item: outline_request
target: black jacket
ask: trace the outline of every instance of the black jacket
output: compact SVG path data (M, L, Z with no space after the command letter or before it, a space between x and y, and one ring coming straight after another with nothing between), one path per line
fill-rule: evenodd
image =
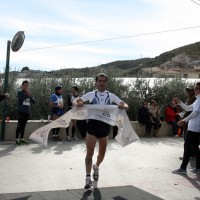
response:
M139 109L138 114L138 122L143 123L141 124L146 124L146 122L150 120L150 114L148 110L149 109L143 106Z
M22 91L18 91L17 95L18 101L18 110L19 112L30 113L31 111L31 103L35 104L35 101L33 97L28 96L25 92L26 91L20 90Z

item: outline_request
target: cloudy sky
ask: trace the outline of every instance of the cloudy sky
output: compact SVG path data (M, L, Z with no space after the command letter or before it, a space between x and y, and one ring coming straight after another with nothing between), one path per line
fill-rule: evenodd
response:
M200 0L98 0L18 0L12 1L0 0L0 72L3 72L6 64L6 55L7 41L12 39L16 32L24 30L26 38L22 47L18 52L11 52L10 59L10 66L11 70L21 70L23 66L27 66L31 69L49 71L64 68L73 68L90 67L118 60L132 60L144 57L155 57L162 53L182 46L200 41Z

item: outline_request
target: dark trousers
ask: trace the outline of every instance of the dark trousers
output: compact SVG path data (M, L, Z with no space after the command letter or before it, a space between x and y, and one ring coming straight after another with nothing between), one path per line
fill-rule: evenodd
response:
M171 121L173 122L167 122L172 125L172 129L173 135L177 135L178 131L177 122L175 121Z
M52 131L53 136L58 136L60 128L53 128Z
M150 133L151 135L152 124L153 123L149 120L147 120L145 124L145 129L149 135Z
M28 119L29 121L30 115L29 113L19 112L18 113L18 122L16 130L16 139L18 138L23 139L24 135L24 134L25 129Z
M161 128L161 125L160 118L156 117L152 117L152 124L154 128L154 130Z
M187 133L188 123L186 123L183 128L183 135L184 141L185 141ZM190 157L195 157L195 154L191 146L190 151ZM200 137L199 138L200 140ZM199 143L200 145L200 142Z
M189 159L191 155L191 148L193 149L196 156L196 168L199 169L200 169L200 158L199 141L200 133L197 132L187 131L185 139L184 148L183 160L181 166L182 169L186 169L187 165L188 165Z

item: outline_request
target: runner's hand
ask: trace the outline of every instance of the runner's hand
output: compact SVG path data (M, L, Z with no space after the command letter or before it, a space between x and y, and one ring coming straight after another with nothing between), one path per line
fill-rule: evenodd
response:
M83 102L79 101L81 102L77 102L76 105L78 107L79 107L83 106Z
M124 103L122 103L118 105L118 108L121 109L128 109L128 105Z

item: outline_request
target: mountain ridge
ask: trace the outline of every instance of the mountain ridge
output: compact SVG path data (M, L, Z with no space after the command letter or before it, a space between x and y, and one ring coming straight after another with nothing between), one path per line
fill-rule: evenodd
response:
M42 72L44 77L45 76L52 75L56 77L61 77L59 76L63 75L67 77L88 77L88 75L91 77L95 76L97 73L102 72L110 74L113 74L113 76L124 77L133 77L139 74L143 68L158 67L162 64L170 60L177 55L183 53L188 56L195 60L195 59L200 60L200 42L196 42L191 44L176 48L172 50L165 52L154 58L147 58L149 57L132 60L121 60L110 62L111 63L102 64L98 66L81 68L71 68L56 70L48 71L50 72L37 70L30 70L34 72L31 76L32 77L38 73ZM21 69L21 73L22 72L29 70L28 66Z

